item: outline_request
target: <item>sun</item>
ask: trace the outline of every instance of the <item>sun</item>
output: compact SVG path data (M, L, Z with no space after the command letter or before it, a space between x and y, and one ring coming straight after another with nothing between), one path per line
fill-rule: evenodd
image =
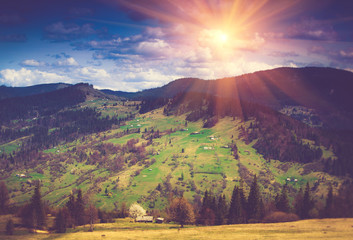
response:
M220 30L217 34L216 38L218 42L223 44L227 42L228 40L228 35L225 33L221 31Z

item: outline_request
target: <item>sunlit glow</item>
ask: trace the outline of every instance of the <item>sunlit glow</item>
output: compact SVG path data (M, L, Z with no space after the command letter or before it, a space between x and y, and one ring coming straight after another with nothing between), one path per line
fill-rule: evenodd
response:
M163 32L163 36L169 45L170 49L175 50L170 52L176 55L180 54L188 56L187 59L192 65L197 70L202 63L212 63L212 68L218 69L224 69L225 74L232 71L224 68L225 64L243 57L245 53L257 51L265 45L266 41L264 33L270 33L275 32L276 26L288 17L293 15L301 9L299 2L306 2L302 0L280 1L258 0L254 1L242 0L221 1L205 0L180 0L176 1L168 0L164 1L156 0L137 0L133 1L125 0L118 0L124 6L142 14L151 17L164 25ZM216 95L221 96L225 94L232 97L237 100L241 94L238 90L237 81L234 85L230 83L223 82L221 86L216 86ZM254 95L258 94L257 89L266 89L268 86L260 81L255 85L249 86L250 92ZM235 101L238 111L242 111L241 103ZM267 95L275 100L269 88ZM284 88L287 86L278 86L286 90L291 90ZM287 96L291 96L289 92Z
M215 37L217 37L219 42L222 43L226 43L228 39L228 35L227 34L223 32L219 32L218 36Z

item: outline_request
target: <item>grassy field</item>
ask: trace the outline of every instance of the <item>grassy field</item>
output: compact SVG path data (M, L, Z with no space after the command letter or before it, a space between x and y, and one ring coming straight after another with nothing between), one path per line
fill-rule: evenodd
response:
M272 197L290 177L293 181L287 183L294 189L290 192L292 198L297 190L309 181L311 185L317 184L314 194L317 198L326 195L329 183L333 184L335 192L345 179L332 176L321 171L304 171L305 165L297 163L285 163L275 160L266 160L253 148L254 142L247 145L239 135L241 127L249 126L251 120L245 122L227 117L220 119L217 125L209 129L204 129L202 120L185 124L185 115L177 116L163 116L163 109L158 109L142 115L137 114L135 119L126 122L125 126L119 126L104 132L92 134L80 139L44 150L43 153L49 154L49 160L40 164L34 168L21 169L11 172L5 182L11 192L11 199L13 203L23 203L31 197L34 187L30 182L36 180L42 180L42 197L54 206L62 206L73 189L81 189L85 192L91 192L91 199L97 207L110 210L124 202L128 205L137 201L147 208L163 209L166 205L167 196L156 189L158 185L169 181L173 189L184 192L184 196L191 202L197 195L202 196L205 190L210 190L216 194L225 193L228 202L234 187L243 177L246 196L254 174L257 174L263 197ZM113 171L107 167L103 168L98 164L91 164L87 161L80 162L76 151L80 149L90 158L100 144L111 144L123 146L131 139L139 139L138 145L146 144L146 163L153 160L153 164L135 164L118 171ZM95 100L83 103L82 106L99 109L103 116L117 114L121 117L131 113L136 113L135 102L124 103L105 100ZM160 138L153 139L153 143L147 146L147 139L142 138L145 131L151 129L161 132L172 129L169 134L162 134ZM16 141L0 146L1 151L12 152L21 141ZM226 146L236 143L240 159L234 159L231 149ZM118 154L112 153L106 156L107 160L115 159ZM131 133L120 135L128 130L135 130L139 128L141 132L132 131ZM16 174L25 174L29 178L19 178ZM327 156L332 156L330 150L324 149ZM109 197L104 193L106 188L109 193ZM125 158L131 157L126 153Z
M96 224L94 232L88 232L88 226L77 228L71 232L63 234L53 234L43 233L31 234L26 232L26 230L16 230L15 236L7 236L0 232L0 239L70 239L83 239L87 240L94 239L218 239L222 240L233 239L269 239L273 240L278 239L284 240L305 239L352 239L353 233L353 219L313 219L294 222L269 224L226 225L222 226L203 227L189 226L183 229L179 230L177 225L171 224L132 223L127 220L119 220L115 223L103 224ZM4 227L4 221L0 219L0 226Z

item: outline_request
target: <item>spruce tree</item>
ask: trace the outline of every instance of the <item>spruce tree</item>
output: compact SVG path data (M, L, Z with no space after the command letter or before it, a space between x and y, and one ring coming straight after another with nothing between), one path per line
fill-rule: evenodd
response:
M310 216L310 212L312 208L313 210L314 204L314 203L311 197L310 188L309 183L307 183L303 199L302 208L301 217L305 219L309 218Z
M260 203L261 199L260 195L259 188L256 175L255 175L251 186L250 191L248 198L248 203L247 207L248 219L259 220L260 220L261 216L260 207Z
M63 209L60 209L57 214L55 220L55 229L57 233L65 233L66 231L66 217Z
M75 198L73 194L71 193L69 197L69 201L66 203L66 207L68 212L67 221L67 226L72 227L76 226L75 225L76 208L75 207Z
M295 213L302 218L303 200L303 190L304 189L300 188L295 200Z
M241 207L242 212L241 214L242 218L241 223L245 222L247 214L246 209L247 204L247 200L244 193L243 181L242 177L240 180L240 184L238 188L242 209Z
M333 191L332 186L330 183L329 189L326 200L326 203L324 211L324 217L328 218L333 217Z
M46 226L46 215L43 202L42 202L40 190L40 184L39 181L36 185L35 189L34 194L31 199L31 205L34 223L34 227L37 228L44 228L42 227Z
M241 198L240 189L236 186L235 186L233 191L228 216L228 223L231 224L235 224L242 223L243 215L242 217L243 208Z
M75 203L75 222L76 226L80 226L85 224L85 212L84 203L82 195L82 191L80 188L77 193L77 195Z
M222 225L226 223L227 207L227 205L225 195L220 195L217 203L216 220L216 224L218 225Z
M280 211L288 213L290 212L290 208L287 189L287 184L285 184L284 186L283 184L281 195L278 196L276 203L276 208Z
M4 182L1 182L0 185L0 215L2 214L6 214L8 210L8 206L9 198L8 190Z
M215 212L216 206L215 199L212 194L210 191L209 193L206 189L202 203L202 206L199 215L198 223L205 225L213 225L215 221Z

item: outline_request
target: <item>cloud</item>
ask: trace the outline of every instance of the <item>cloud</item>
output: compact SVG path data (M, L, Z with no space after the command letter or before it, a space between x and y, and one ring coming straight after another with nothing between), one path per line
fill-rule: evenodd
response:
M101 69L90 67L85 67L78 69L76 72L83 78L95 79L99 79L102 81L104 81L104 79L108 79L112 76L109 75L105 69Z
M165 58L171 56L172 52L172 48L171 47L168 43L161 39L152 39L154 40L144 41L139 43L135 50L136 50L137 53L142 55L148 58L159 58L157 59Z
M94 85L104 85L107 87L104 83L107 82L112 82L112 76L104 69L89 67L80 67L67 71L64 69L59 68L49 69L44 71L35 69L36 70L29 69L24 67L18 70L14 69L5 69L0 71L0 85L4 84L5 85L17 87L22 86L27 86L46 83L55 83L59 82L72 83L87 82L94 83Z
M54 66L63 67L68 67L79 66L78 62L72 57L69 57L63 60L59 60L54 63Z
M352 49L346 50L341 50L340 49L339 54L342 58L349 59L353 59L353 47Z
M91 35L93 35L97 32L93 29L91 24L84 24L80 26L81 25L73 24L65 24L61 22L57 22L48 26L44 29L44 38L49 40L58 41L67 41L74 40L90 36Z
M274 51L270 53L269 56L276 57L284 58L285 57L298 57L299 55L299 54L293 51L287 52L278 51Z
M27 86L39 84L44 83L54 83L61 82L72 83L72 81L69 77L56 74L56 73L47 72L36 70L32 70L25 68L21 68L20 70L10 69L5 69L0 71L0 83L3 84L16 87L23 86Z
M331 60L337 61L339 61L334 64L334 67L339 67L340 65L339 63L346 65L346 64L350 65L353 60L353 48L338 48L332 49L332 47L328 46L319 46L315 45L313 46L308 48L308 53L311 54L315 54L323 56Z
M20 65L28 67L35 67L44 66L45 64L46 63L42 62L32 59L26 59L28 60L24 60L23 63L22 61Z
M308 18L310 19L303 19L297 23L294 23L289 29L287 35L290 38L298 39L313 40L321 40L328 41L326 40L332 41L337 39L337 34L332 25L329 21L320 21L313 18Z
M27 40L27 38L25 34L0 34L0 42L26 42Z
M307 51L308 51L308 54L320 54L327 53L327 49L322 46L316 45L312 45L314 46L310 46Z

